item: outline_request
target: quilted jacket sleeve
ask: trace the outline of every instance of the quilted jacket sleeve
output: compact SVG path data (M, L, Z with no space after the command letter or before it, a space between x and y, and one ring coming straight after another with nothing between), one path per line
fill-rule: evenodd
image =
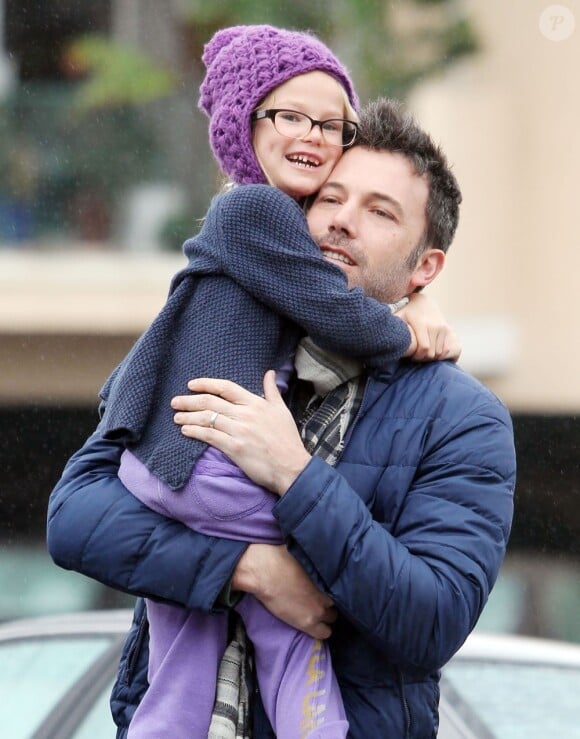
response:
M410 343L410 334L406 324L392 313L389 307L365 295L361 288L349 289L343 271L324 258L310 235L304 215L298 204L275 187L246 185L235 189L215 200L207 218L207 230L218 234L221 269L251 294L276 312L298 324L319 346L343 355L355 357L374 367L380 367L403 356Z
M161 516L147 508L128 492L117 477L122 444L102 439L97 430L69 461L49 500L47 534L48 550L56 564L66 569L74 570L112 587L137 596L149 597L207 611L215 610L216 598L228 581L246 544L197 534L176 521Z
M497 576L506 549L512 517L515 476L515 458L511 420L504 406L485 397L463 392L458 384L455 401L437 401L440 406L418 423L413 417L417 407L403 401L407 413L393 412L404 419L395 436L381 437L382 414L361 419L350 443L351 485L340 471L347 458L335 469L314 457L274 509L290 549L313 579L332 597L343 616L393 663L407 670L438 670L456 651L474 627ZM400 445L401 452L396 458L385 452L381 468L377 463L383 447ZM365 476L371 467L375 476L372 489L363 490ZM368 506L360 497L365 494Z

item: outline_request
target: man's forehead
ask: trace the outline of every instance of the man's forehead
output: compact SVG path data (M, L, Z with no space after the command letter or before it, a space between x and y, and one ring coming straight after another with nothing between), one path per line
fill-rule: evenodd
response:
M370 196L381 196L388 199L405 200L405 196L426 201L428 190L428 182L425 175L417 175L412 162L403 154L396 152L370 150L359 145L345 152L330 175L327 184L331 187L341 188Z
M402 154L398 152L372 150L361 146L356 146L346 151L338 161L329 179L332 180L335 172L338 178L344 172L350 181L365 183L368 173L380 178L382 173L386 182L392 171L407 172L409 176L413 176L413 167L411 162ZM361 162L365 162L363 166L370 169L361 169Z

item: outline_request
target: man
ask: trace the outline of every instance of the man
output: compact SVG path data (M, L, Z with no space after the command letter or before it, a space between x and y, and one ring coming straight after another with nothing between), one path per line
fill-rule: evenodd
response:
M319 638L330 637L333 659L353 737L435 737L437 728L438 671L471 632L492 588L505 553L512 515L515 463L510 415L495 397L453 363L394 363L390 370L370 377L354 363L327 357L306 341L296 356L298 379L288 400L301 432L276 390L272 372L265 377L265 397L258 397L229 382L198 378L189 387L201 394L174 399L177 420L185 434L208 442L225 452L253 479L281 496L275 511L288 548L206 539L150 512L122 493L116 475L119 449L95 435L71 461L52 497L49 515L49 548L57 563L100 579L116 565L115 588L208 610L226 606L232 590L251 592L277 616ZM379 101L363 111L359 143L345 153L308 212L309 226L325 255L344 269L352 286L359 285L380 301L393 302L430 283L441 270L456 227L460 194L443 156L423 131L393 103ZM132 674L144 633L140 619L113 698L116 721L126 727L144 684L142 673ZM253 734L258 739L272 736L258 709ZM126 529L128 540L119 540L118 531Z

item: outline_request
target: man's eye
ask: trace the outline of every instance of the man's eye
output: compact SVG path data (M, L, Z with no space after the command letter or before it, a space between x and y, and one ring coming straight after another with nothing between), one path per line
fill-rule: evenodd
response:
M393 217L392 214L387 211L380 209L374 209L372 212L376 215L382 218L391 219L392 221Z

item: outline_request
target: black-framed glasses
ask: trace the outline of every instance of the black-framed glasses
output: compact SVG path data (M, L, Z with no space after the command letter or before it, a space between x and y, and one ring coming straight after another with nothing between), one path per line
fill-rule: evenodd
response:
M319 127L326 143L337 146L346 147L353 143L356 137L358 129L357 123L346 119L337 118L320 121L313 118L304 113L295 110L277 109L256 110L252 115L252 121L267 119L272 121L277 132L286 137L294 139L301 139L307 136L315 126Z

